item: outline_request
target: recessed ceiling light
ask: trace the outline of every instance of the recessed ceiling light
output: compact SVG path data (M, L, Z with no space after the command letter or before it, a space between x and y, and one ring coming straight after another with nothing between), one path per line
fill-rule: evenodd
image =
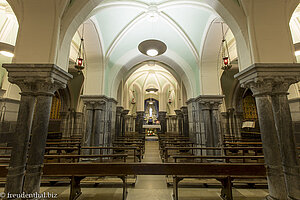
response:
M144 54L148 56L154 57L162 54L167 50L167 48L166 44L161 41L157 40L146 40L142 42L141 42L138 47L139 51Z
M147 50L146 54L149 56L157 56L158 55L158 51L155 49L151 49Z
M0 54L4 55L2 56L11 57L9 58L14 57L14 54L10 52L6 51L0 51Z

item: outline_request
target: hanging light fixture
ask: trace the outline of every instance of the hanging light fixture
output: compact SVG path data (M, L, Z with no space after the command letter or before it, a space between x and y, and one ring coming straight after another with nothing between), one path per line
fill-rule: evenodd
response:
M223 70L227 70L231 68L232 67L229 53L227 41L226 42L224 31L224 26L223 28L224 23L223 22L221 23L222 29L222 54L223 66L221 67Z
M78 71L79 74L85 67L86 65L85 53L84 44L84 40L83 36L84 32L84 24L83 24L80 44L79 46L78 55L75 63L75 67Z

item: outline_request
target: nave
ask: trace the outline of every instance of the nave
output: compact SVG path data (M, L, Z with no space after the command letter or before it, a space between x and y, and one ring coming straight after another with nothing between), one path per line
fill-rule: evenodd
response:
M129 185L127 200L172 200L172 187L168 186L166 177L161 175L138 175L135 186ZM122 200L122 182L116 178L108 178L107 182L100 181L100 184L96 185L88 179L81 181L82 194L79 196L78 200ZM179 196L180 200L220 200L220 183L217 181L209 179L205 180L198 180L188 179L183 182L179 190ZM244 185L239 185L233 189L233 195L235 200L257 200L262 199L268 194L267 185L258 186L254 189L249 189ZM40 193L47 192L58 194L58 200L65 200L69 199L70 187L67 182L60 182L51 187L45 180L40 189ZM162 162L159 151L159 145L158 141L149 141L145 140L145 153L142 162ZM4 185L2 182L0 192L4 192ZM204 187L204 183L208 183L208 187ZM98 180L102 180L100 177Z

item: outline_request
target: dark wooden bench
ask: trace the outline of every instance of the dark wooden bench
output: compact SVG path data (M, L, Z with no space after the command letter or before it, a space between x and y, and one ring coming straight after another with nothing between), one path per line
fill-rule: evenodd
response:
M102 154L102 150L106 150L121 151L127 151L132 150L133 152L134 162L136 162L136 158L138 158L139 162L141 162L141 160L143 156L142 157L142 152L140 148L138 147L133 147L135 146L131 147L130 146L128 147L120 147L114 146L116 147L81 147L82 150L89 150L98 149L100 150L100 154Z
M171 156L170 151L174 151L178 152L182 151L186 152L190 152L190 155L195 155L196 153L196 151L200 151L199 155L204 155L204 151L213 151L217 152L221 155L231 155L235 153L241 152L241 153L243 156L250 153L249 152L249 151L253 151L255 156L261 154L262 154L263 147L166 147L162 150L163 152L162 157L164 162L168 162L168 158Z
M221 196L224 199L229 200L233 200L231 182L233 178L250 177L266 177L266 170L263 164L236 164L220 163L216 164L200 163L44 163L43 176L48 177L69 177L71 181L70 190L70 200L78 198L81 193L80 182L83 178L90 176L106 176L110 175L115 176L119 176L123 181L123 200L125 200L127 195L126 176L129 175L174 175L173 194L175 200L178 200L178 182L186 177L214 178L220 181L222 185ZM7 166L0 165L0 176L5 177L7 173Z
M59 163L60 161L60 159L70 159L74 161L72 162L80 162L78 161L82 158L99 158L101 163L103 160L103 158L121 159L123 159L125 163L128 155L126 154L99 154L95 155L45 155L44 158L46 162L51 159L57 159Z
M186 155L175 155L171 157L174 159L175 163L180 159L184 159L185 161L187 160L191 161L195 161L195 159L201 159L201 163L203 160L204 159L220 160L224 160L226 163L230 163L230 161L234 159L241 160L243 161L238 161L238 163L245 163L246 161L246 159L255 160L258 162L259 160L263 160L264 158L264 156L214 156L216 155L208 156L204 156Z
M138 147L142 150L142 154L144 154L145 150L145 146L143 142L139 142L131 141L133 142L127 141L121 141L119 142L113 142L113 146L124 147L130 146L134 146Z
M224 145L227 146L233 146L231 147L235 146L237 147L240 146L262 146L262 142L224 142Z

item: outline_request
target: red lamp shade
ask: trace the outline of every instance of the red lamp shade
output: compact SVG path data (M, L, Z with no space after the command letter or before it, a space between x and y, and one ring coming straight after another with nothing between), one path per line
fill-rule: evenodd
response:
M229 63L229 61L228 57L224 57L223 59L224 65L228 65Z
M82 58L78 58L77 62L78 66L82 66L83 64L83 59Z

